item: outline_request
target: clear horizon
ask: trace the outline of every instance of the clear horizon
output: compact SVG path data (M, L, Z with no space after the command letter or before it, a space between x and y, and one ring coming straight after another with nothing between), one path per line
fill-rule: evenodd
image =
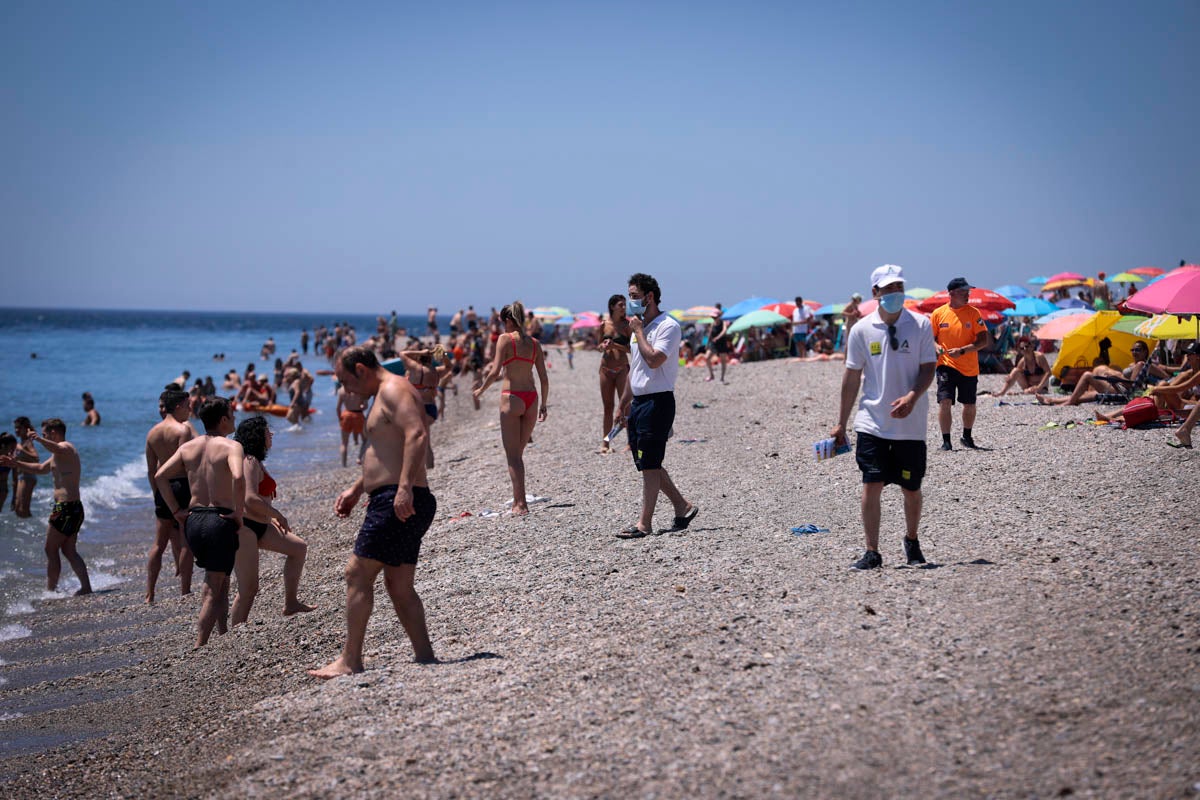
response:
M1138 7L1115 2L1018 2L992 7L929 1L900 5L871 0L836 7L820 4L614 3L592 8L538 2L411 7L392 4L256 3L7 4L1 11L7 123L0 132L6 179L0 190L0 237L8 298L55 296L59 308L249 311L332 315L496 307L507 302L600 309L634 271L659 278L666 308L737 301L752 295L844 302L882 262L904 265L910 285L940 290L955 275L989 288L1067 269L1087 275L1200 260L1200 162L1192 139L1200 124L1194 44L1200 31L1200 4L1174 0Z

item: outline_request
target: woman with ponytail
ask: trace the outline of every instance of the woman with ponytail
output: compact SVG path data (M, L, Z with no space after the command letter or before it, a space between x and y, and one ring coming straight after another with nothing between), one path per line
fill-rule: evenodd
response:
M480 397L492 383L503 375L500 403L500 425L513 491L512 514L523 515L529 512L526 497L523 452L531 438L535 422L546 420L549 385L543 353L540 344L525 332L526 311L518 300L501 309L500 317L506 332L497 340L494 361L486 368L481 386L473 391L475 398ZM540 405L533 376L536 367L541 389Z

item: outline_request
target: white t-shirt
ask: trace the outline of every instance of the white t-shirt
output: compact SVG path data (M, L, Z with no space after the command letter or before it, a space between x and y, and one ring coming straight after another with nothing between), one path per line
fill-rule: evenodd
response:
M792 316L793 325L792 330L793 335L807 334L809 331L809 326L814 317L812 310L803 304L794 309Z
M649 368L642 356L636 341L631 348L631 358L630 379L633 396L638 396L661 392L673 391L677 377L679 366L678 362L681 339L681 328L677 321L668 314L660 312L659 316L643 328L643 335L652 349L665 354L667 358L662 365L654 369Z
M854 430L890 440L926 440L928 397L926 392L918 397L910 414L901 419L891 417L891 403L914 388L922 364L936 363L937 357L930 319L904 309L895 324L898 349L892 350L889 339L888 325L881 319L878 309L853 326L848 336L846 367L862 371L859 409L854 420Z

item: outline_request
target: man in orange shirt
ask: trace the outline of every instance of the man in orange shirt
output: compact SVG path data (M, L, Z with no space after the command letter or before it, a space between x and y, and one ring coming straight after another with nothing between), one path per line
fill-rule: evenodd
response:
M990 338L979 310L968 303L972 287L962 276L951 280L947 287L949 302L935 310L930 316L938 358L936 370L939 423L943 441L940 449L946 451L952 450L950 435L952 420L952 406L956 398L963 405L962 416L963 431L961 441L966 448L976 449L972 434L976 411L976 394L979 371L978 352L988 346Z

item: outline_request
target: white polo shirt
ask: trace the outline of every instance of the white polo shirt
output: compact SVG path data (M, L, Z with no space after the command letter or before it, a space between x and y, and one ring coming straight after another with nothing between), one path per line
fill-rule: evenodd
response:
M631 347L630 383L633 395L638 396L655 393L673 391L677 377L679 366L678 362L681 339L681 328L677 321L668 314L660 312L659 316L643 328L643 335L652 349L666 355L666 359L660 367L652 369L645 362L636 343Z
M859 409L854 420L854 430L890 440L926 440L928 401L927 391L918 397L910 414L901 420L891 416L891 403L914 388L922 364L936 363L937 357L930 320L905 308L895 324L898 347L892 350L887 327L877 309L856 324L850 331L847 346L846 367L862 371Z

